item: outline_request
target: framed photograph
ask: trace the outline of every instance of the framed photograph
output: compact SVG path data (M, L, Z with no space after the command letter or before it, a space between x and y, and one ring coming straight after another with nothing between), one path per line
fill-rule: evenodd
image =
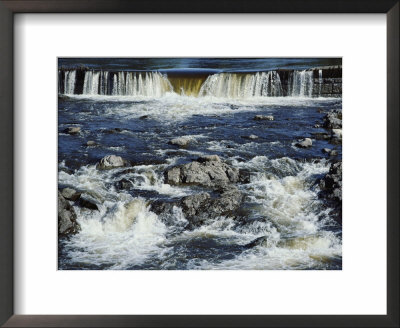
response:
M340 3L336 1L303 2L285 1L186 4L181 1L93 1L82 3L67 1L0 1L1 29L0 45L2 122L1 199L3 211L1 223L0 323L6 327L70 326L75 327L205 326L326 327L330 326L399 327L398 257L399 135L399 3L371 1Z

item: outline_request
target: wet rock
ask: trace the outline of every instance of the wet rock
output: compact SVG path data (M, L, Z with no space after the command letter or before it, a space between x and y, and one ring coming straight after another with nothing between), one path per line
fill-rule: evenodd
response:
M342 137L342 129L332 129L332 137L335 138L341 139Z
M205 192L187 196L175 202L164 202L156 201L151 204L151 210L160 216L164 220L169 216L173 215L173 207L175 206L181 208L184 215L192 227L193 226L198 226L210 219L214 219L220 216L234 216L236 210L238 210L241 204L243 196L237 188L233 186L226 186L219 191L219 195L212 198L210 194Z
M337 156L338 155L338 151L336 150L332 150L329 155L332 156Z
M123 167L127 165L127 162L119 156L113 155L108 155L101 159L99 163L97 164L96 168L100 170L105 170L119 167Z
M98 210L98 206L91 200L87 198L83 197L82 196L79 200L78 205L81 207L86 208L92 210Z
M342 162L341 162L332 163L329 170L328 174L320 181L320 187L321 191L319 196L328 200L335 209L335 213L333 213L335 219L340 223L342 219Z
M330 154L332 151L332 149L327 148L323 148L322 151L323 153Z
M274 119L275 118L271 115L257 115L252 119L255 120L264 120L273 121Z
M147 115L142 115L144 116L140 116L139 119L143 120L146 119L147 119L151 116Z
M331 139L331 135L325 132L318 132L316 133L312 133L312 137L316 139L317 140L327 140Z
M108 134L113 134L120 133L124 130L120 128L110 128L112 129L107 129L103 130L103 133Z
M81 193L76 191L76 190L66 187L68 188L64 188L61 193L64 198L68 200L75 201L79 199L81 195Z
M80 134L81 130L81 128L79 127L69 127L65 129L64 132L71 135L75 135Z
M247 139L253 140L258 139L258 136L251 134L253 135L246 136L242 136L242 138Z
M62 195L58 190L58 233L61 235L67 235L76 233L81 229L79 224L77 221L77 217L74 209L66 199Z
M88 142L87 140L86 146L91 147L95 146L98 144L94 141L90 140Z
M308 148L312 146L312 140L310 138L306 138L301 141L295 144L297 146L295 147L304 148Z
M130 180L123 178L115 183L115 186L117 190L130 190L133 186L132 182Z
M223 184L239 182L239 170L231 167L222 161L217 156L213 161L209 156L206 160L203 156L200 161L196 161L176 167L170 169L165 172L166 183L174 185L182 184L193 185L197 185L207 187L214 187Z
M187 137L178 137L180 138L175 138L169 141L168 143L172 145L175 145L181 147L186 147L190 143L191 139Z
M199 162L202 163L206 162L210 162L214 161L221 162L221 160L219 156L217 155L204 155L197 158L198 163Z
M240 169L239 172L239 182L242 183L247 184L245 183L250 183L250 179L251 175L250 170L246 169Z
M245 248L252 248L256 246L259 246L264 244L268 242L267 236L262 236L257 238L251 242L245 245Z
M341 129L342 127L342 115L341 110L334 110L330 112L324 117L323 126L324 128L331 129Z

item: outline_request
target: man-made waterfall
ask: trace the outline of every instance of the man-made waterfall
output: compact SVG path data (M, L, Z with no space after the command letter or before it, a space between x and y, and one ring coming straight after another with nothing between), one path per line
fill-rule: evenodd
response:
M290 71L286 70L248 73L232 73L200 74L196 73L182 74L163 74L159 72L137 72L123 71L117 72L89 70L59 70L59 93L67 95L77 94L88 95L140 96L149 97L160 97L170 92L185 96L198 97L213 97L233 99L243 99L257 97L306 97L335 96L333 83L341 96L341 81L338 89L338 82L328 78L322 78L323 69L315 70Z
M310 71L304 70L302 71L294 71L291 77L291 88L289 94L294 97L311 97L313 93L313 71L309 70Z
M76 76L76 72L75 70L73 71L67 71L65 72L64 85L64 93L67 94L74 94L75 84Z
M276 71L271 71L267 72L260 72L253 74L225 73L210 75L201 87L199 95L202 96L210 96L228 98L246 98L257 97L282 96L283 92L279 75Z

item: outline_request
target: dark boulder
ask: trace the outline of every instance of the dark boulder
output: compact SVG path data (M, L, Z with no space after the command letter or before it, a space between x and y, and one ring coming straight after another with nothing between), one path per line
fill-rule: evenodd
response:
M208 156L204 156L193 162L168 169L165 173L165 182L172 185L197 185L205 187L212 187L229 183L235 183L239 181L239 169L231 167L227 164L221 161L219 157L215 155L210 155Z
M235 186L225 186L220 190L218 195L213 197L208 193L204 192L184 197L177 201L173 202L168 202L156 201L151 204L151 211L159 215L163 218L173 215L172 211L174 206L181 208L183 213L191 226L198 226L202 224L207 220L216 218L220 216L234 216L236 211L240 206L243 197L240 191Z
M66 199L62 195L58 190L58 231L59 235L65 235L76 234L81 229L79 224L77 221L77 217L74 209Z
M61 193L64 198L71 201L76 201L80 198L81 194L81 193L71 188L64 188Z
M81 197L78 202L78 205L81 207L86 208L92 210L98 210L98 208L97 204L93 201L85 197Z
M321 190L320 197L328 200L330 204L335 210L334 216L337 221L341 223L342 215L342 161L336 162L331 164L328 174L326 174L324 178L322 178L319 185Z

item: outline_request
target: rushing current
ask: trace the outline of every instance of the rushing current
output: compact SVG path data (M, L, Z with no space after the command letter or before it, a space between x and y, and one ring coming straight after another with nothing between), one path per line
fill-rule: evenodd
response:
M97 205L98 210L90 210L71 202L77 216L81 229L77 234L59 238L59 270L88 269L141 270L234 269L297 270L301 269L336 270L342 267L342 228L332 217L333 209L318 196L320 189L318 182L329 170L329 155L322 153L322 148L331 147L326 140L313 140L313 147L305 149L294 147L298 140L324 130L318 126L328 110L342 108L342 101L339 95L324 95L324 71L303 67L282 73L279 69L265 71L237 72L174 72L151 70L116 70L96 67L82 70L70 68L59 71L58 129L58 182L60 191L66 187L76 189ZM161 219L149 206L155 200L170 201L200 192L199 187L166 184L164 173L168 168L190 162L203 155L217 155L230 166L250 172L250 182L236 185L245 197L240 211L242 220L223 216L211 219L200 226L188 229L186 217L178 206L167 220ZM132 163L129 167L99 170L95 166L106 155L118 155ZM175 137L185 137L191 141L185 148L167 143ZM273 115L274 121L259 121L252 119L257 115ZM71 135L65 132L67 127L80 127L80 133ZM117 187L120 180L128 181L128 187L122 189ZM341 145L335 145L339 158L341 158ZM261 242L247 246L261 237L265 237ZM90 146L86 145L89 140L95 142Z

